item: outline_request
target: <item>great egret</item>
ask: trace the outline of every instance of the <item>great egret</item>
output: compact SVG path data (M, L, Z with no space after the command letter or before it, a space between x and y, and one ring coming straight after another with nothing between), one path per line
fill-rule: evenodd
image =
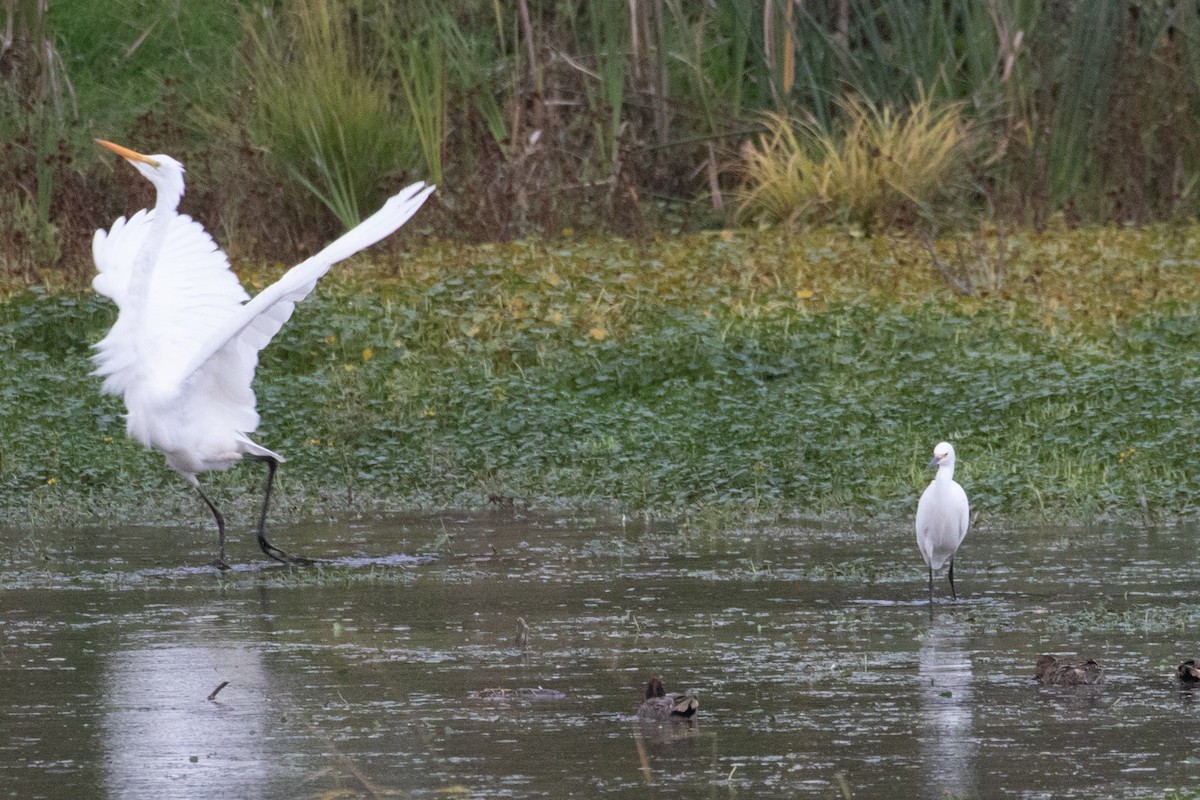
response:
M244 457L266 462L269 473L256 534L262 553L281 563L312 563L290 555L266 541L264 529L275 472L283 457L249 439L259 421L252 383L260 352L332 265L383 239L404 224L423 204L435 187L419 182L406 187L370 217L250 299L231 269L227 258L200 224L176 210L184 191L184 165L167 155L145 155L97 138L96 142L123 157L156 187L156 206L117 220L108 231L97 230L92 244L98 273L91 283L97 292L114 300L120 312L113 328L95 347L96 374L103 377L103 392L124 396L128 436L165 455L166 462L195 487L215 518L219 533L218 566L225 568L225 519L201 488L197 473L227 469Z
M639 719L659 722L688 720L696 714L699 706L698 698L692 695L667 693L658 676L653 676L648 682L645 699L638 712Z
M956 452L948 442L941 442L934 448L933 457L928 466L937 468L936 476L922 494L918 503L915 523L918 547L929 568L929 596L932 609L933 593L933 572L949 561L949 581L952 597L956 600L953 577L953 556L967 533L969 522L969 502L964 490L953 478Z

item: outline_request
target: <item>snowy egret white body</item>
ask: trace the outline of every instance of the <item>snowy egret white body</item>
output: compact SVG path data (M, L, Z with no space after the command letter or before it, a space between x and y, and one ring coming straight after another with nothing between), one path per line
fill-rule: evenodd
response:
M156 189L155 207L116 221L108 231L97 230L92 245L97 271L92 287L115 302L120 312L112 329L95 347L96 374L104 378L103 392L124 396L128 436L165 455L166 462L196 488L214 516L219 530L219 566L224 567L224 518L200 487L197 473L227 469L245 456L268 463L268 478L256 536L264 554L283 563L309 563L271 545L263 534L275 471L282 457L248 438L259 422L252 382L260 353L331 266L393 233L417 211L435 187L414 183L387 201L381 209L315 255L290 270L251 300L228 265L228 259L200 224L175 211L184 192L184 167L167 155L146 156L102 140L96 141L129 161Z
M937 467L936 476L919 498L915 522L918 546L929 569L929 590L931 604L933 595L933 572L940 569L944 563L949 562L949 581L952 597L956 599L953 577L953 558L967 533L969 522L969 502L964 490L953 478L956 452L948 442L941 442L935 447L929 467Z

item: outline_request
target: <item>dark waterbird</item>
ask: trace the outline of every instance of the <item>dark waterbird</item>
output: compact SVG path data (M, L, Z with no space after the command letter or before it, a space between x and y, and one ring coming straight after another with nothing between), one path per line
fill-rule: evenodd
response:
M1098 683L1102 678L1102 670L1094 659L1078 660L1074 661L1049 655L1043 655L1038 659L1035 678L1042 684L1064 686L1091 685Z
M699 702L695 696L675 693L667 693L658 676L652 676L647 685L645 699L637 712L640 720L662 722L685 721L693 717L698 712Z
M1180 664L1177 668L1176 672L1176 676L1179 681L1184 684L1192 685L1200 683L1200 667L1197 667L1195 659L1188 659Z

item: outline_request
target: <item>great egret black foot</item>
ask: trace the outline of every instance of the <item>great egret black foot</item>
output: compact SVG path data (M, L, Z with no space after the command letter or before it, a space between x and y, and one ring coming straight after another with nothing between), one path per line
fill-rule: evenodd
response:
M265 523L270 504L270 500L276 471L278 466L278 460L269 456L251 456L251 459L267 463L268 474L260 517L256 531L257 541L263 553L270 558L284 564L295 565L312 565L318 563L314 560L291 555L270 543L265 536Z
M273 545L260 534L258 537L258 542L261 550L268 557L280 563L290 565L303 566L314 565L321 562L317 560L302 557L294 556Z

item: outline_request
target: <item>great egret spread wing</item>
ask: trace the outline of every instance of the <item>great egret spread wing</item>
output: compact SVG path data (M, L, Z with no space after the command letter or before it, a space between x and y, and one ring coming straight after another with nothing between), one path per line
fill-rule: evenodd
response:
M234 348L240 357L247 358L264 348L290 317L296 304L305 298L313 289L316 283L332 266L387 236L403 225L418 210L435 188L419 182L407 187L388 201L380 210L312 257L295 266L234 313L221 324L211 329L203 343L184 365L177 380L181 383L217 354Z

